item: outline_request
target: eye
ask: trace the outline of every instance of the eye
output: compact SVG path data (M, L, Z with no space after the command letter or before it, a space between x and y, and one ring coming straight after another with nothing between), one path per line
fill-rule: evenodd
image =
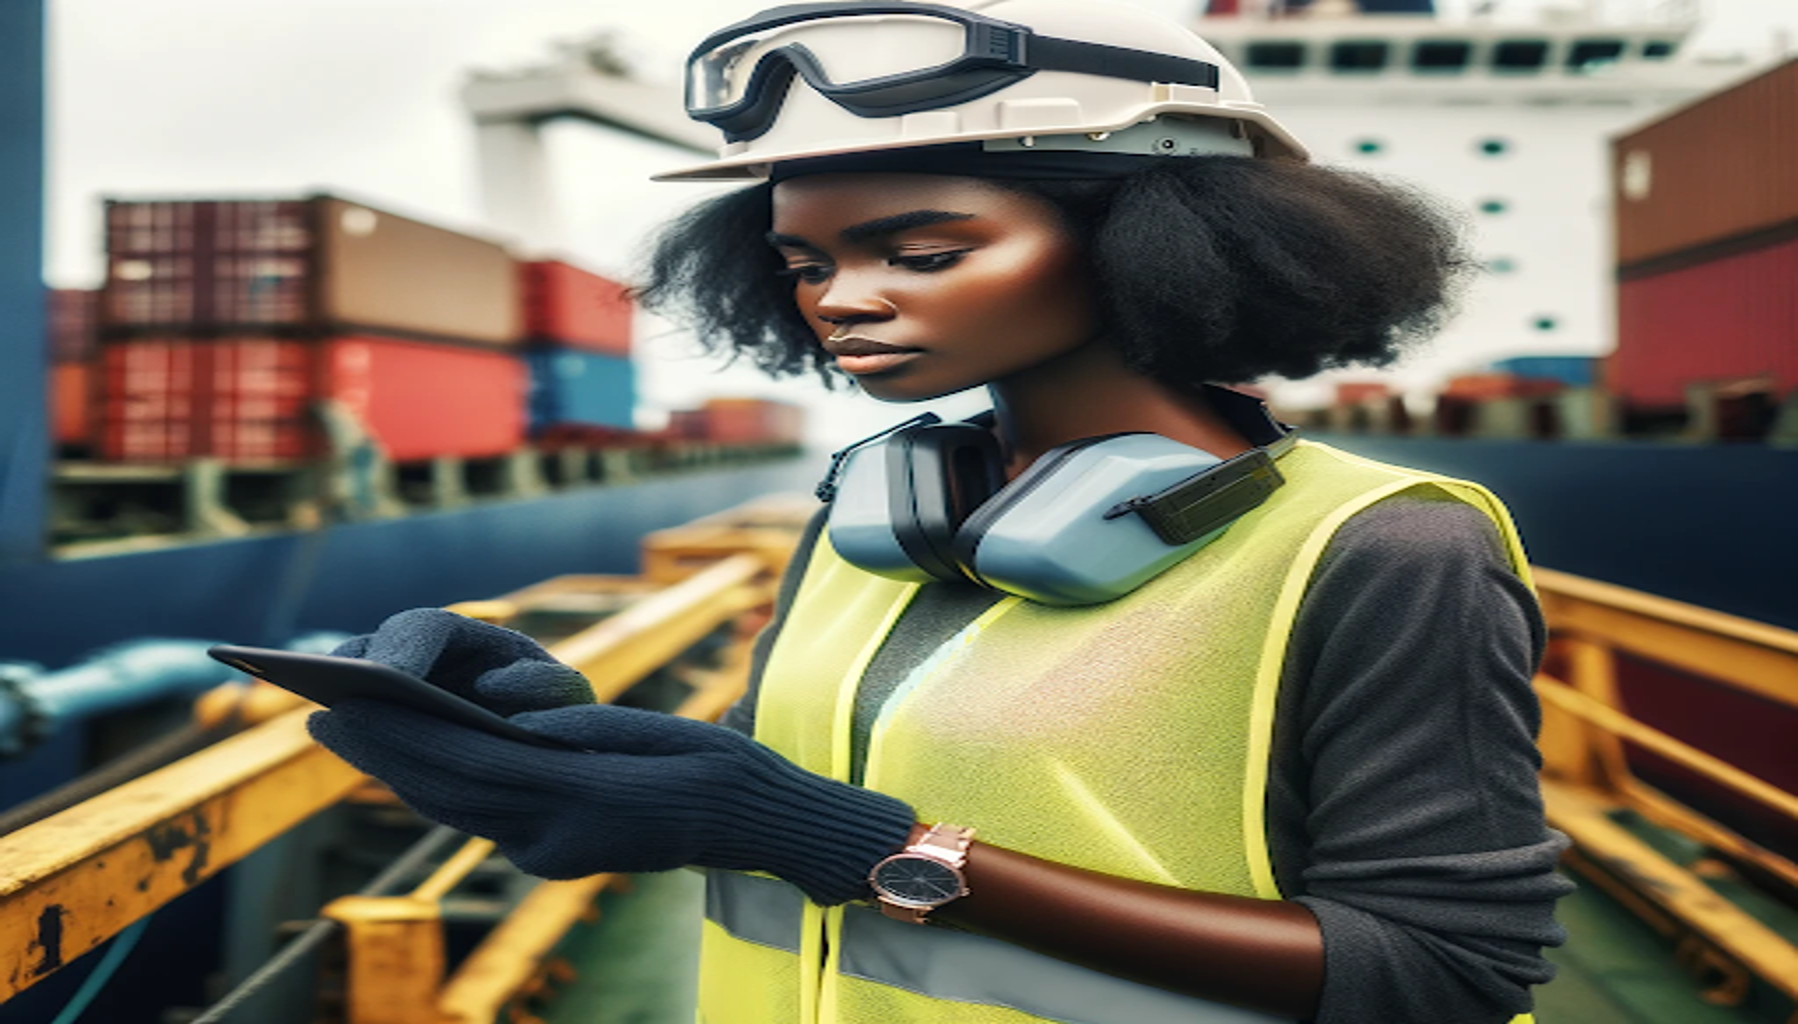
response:
M958 263L970 250L965 249L928 253L899 255L891 257L886 262L890 265L918 272L928 273L946 269Z
M811 284L819 284L826 280L830 275L832 268L825 264L799 264L785 267L775 272L778 276L797 279L800 283Z

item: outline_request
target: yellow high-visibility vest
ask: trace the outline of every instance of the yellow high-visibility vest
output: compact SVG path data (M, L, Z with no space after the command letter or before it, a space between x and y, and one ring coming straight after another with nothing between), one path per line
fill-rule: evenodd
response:
M1264 808L1277 691L1295 615L1321 553L1343 521L1377 501L1404 492L1429 492L1482 509L1497 526L1515 572L1529 579L1521 544L1502 504L1478 485L1364 460L1320 444L1302 441L1278 463L1288 483L1219 539L1130 594L1102 605L1066 609L1005 597L918 665L885 702L871 733L863 784L911 803L922 821L973 826L983 842L1076 867L1169 886L1270 899L1280 898L1267 845ZM1080 1024L1248 1024L1276 1018L1110 977L988 937L889 920L867 906L818 907L778 879L720 871L709 874L699 1015L704 1024L1021 1024L1035 1020ZM756 738L809 771L850 780L851 718L861 675L919 587L866 573L839 558L821 536L764 670L756 712Z

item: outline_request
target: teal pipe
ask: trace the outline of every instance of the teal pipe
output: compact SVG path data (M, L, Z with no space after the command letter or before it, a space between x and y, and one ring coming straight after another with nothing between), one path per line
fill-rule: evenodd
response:
M206 654L215 641L151 638L130 640L101 650L76 665L51 672L28 662L0 662L0 758L18 757L72 722L157 701L195 697L240 675ZM348 636L340 633L312 633L297 638L286 646L291 650L325 654Z

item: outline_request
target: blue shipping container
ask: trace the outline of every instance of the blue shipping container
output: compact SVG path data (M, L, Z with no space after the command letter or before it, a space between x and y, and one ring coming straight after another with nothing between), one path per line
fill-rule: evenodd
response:
M563 348L544 348L525 353L531 373L530 407L532 432L536 433L558 424L582 424L626 428L632 428L635 399L635 369L628 358Z
M1492 365L1492 370L1524 378L1557 380L1570 387L1581 388L1593 386L1597 379L1599 356L1540 355L1536 356L1520 356L1496 361Z

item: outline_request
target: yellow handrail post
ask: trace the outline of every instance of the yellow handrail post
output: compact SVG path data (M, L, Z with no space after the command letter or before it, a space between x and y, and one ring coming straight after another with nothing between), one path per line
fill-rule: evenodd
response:
M1580 693L1612 709L1622 711L1622 700L1618 686L1614 651L1609 645L1582 637L1568 637L1562 641L1569 668L1570 684ZM1589 761L1586 773L1592 784L1613 792L1622 791L1630 782L1630 772L1622 743L1615 734L1601 726L1587 722L1583 724Z
M346 1024L439 1024L435 998L444 976L446 963L440 905L435 901L406 897L374 897L346 896L325 906L322 914L345 925L347 957Z

